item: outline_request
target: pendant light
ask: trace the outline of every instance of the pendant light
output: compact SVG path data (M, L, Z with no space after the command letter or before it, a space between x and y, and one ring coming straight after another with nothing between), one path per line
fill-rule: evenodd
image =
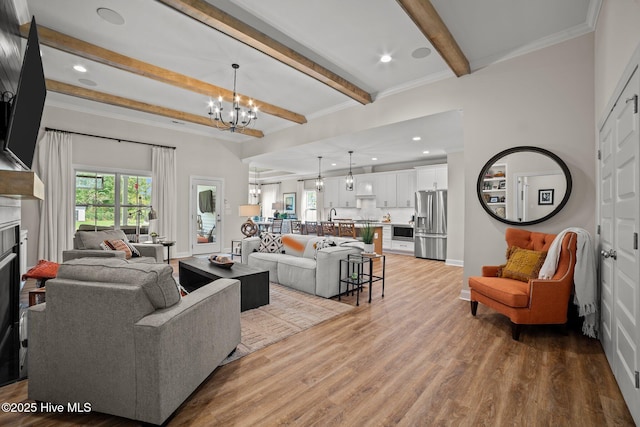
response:
M319 192L323 191L324 185L323 179L321 175L321 162L322 156L318 156L319 162L319 172L318 177L317 177L315 182L316 190Z
M346 177L345 180L345 185L346 191L353 191L354 189L354 180L351 168L352 162L352 157L353 151L349 151L349 172Z
M259 187L258 180L258 176L259 178L257 167L256 167L254 171L254 182L252 185L250 182L250 191L249 189L250 195L254 198L258 198L261 192L260 185Z

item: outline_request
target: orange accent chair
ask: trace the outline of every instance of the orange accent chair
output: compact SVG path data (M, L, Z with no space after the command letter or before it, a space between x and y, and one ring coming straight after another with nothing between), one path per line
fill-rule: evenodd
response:
M576 254L577 234L569 232L564 237L555 275L550 279L531 279L527 282L507 278L497 277L500 266L482 266L482 277L469 277L471 314L476 317L477 307L479 302L510 318L512 325L512 338L517 341L520 333L521 325L542 324L566 324L570 297L573 289L573 282ZM515 246L521 248L538 251L548 250L556 235L528 231L520 229L508 228L505 234L505 239L509 247Z

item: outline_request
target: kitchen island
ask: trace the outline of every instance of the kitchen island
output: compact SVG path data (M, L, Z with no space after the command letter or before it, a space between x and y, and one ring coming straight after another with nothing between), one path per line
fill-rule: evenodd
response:
M373 240L375 254L382 254L383 252L382 240L383 234L382 235L383 230L381 225L377 225L371 224L371 225L374 230L374 242ZM356 224L355 226L356 230L356 234L357 238L360 238L360 232L362 228L363 228L365 224Z

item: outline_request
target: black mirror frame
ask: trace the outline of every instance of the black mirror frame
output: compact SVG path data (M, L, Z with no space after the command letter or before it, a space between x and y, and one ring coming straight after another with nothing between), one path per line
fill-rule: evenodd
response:
M518 146L500 152L491 158L483 167L478 177L477 184L477 194L479 202L485 211L493 218L503 223L511 225L532 225L540 223L549 219L561 211L568 201L572 188L572 177L568 167L558 156L548 150L532 146ZM529 221L515 221L500 217L487 206L482 195L482 186L485 174L497 161L506 156L517 152L536 152L549 157L555 161L561 168L565 176L566 182L566 189L565 194L561 202L552 212L541 218Z

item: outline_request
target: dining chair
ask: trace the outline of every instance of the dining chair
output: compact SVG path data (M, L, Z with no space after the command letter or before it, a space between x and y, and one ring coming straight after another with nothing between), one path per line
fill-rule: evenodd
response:
M290 220L291 232L293 234L302 234L302 222L299 220L292 220L291 222Z
M281 234L282 231L283 219L275 219L272 221L271 228L271 232L275 234Z

